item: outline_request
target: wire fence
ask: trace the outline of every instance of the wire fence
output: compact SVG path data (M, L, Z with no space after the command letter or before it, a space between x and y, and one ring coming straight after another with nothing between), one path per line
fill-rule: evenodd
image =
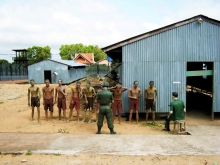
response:
M22 64L0 64L0 81L7 80L16 80L27 79L28 77L28 72L27 67L26 67Z

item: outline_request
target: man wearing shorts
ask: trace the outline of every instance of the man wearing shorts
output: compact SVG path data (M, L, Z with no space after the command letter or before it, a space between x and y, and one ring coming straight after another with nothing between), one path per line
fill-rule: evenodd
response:
M34 120L34 109L35 105L37 107L38 115L38 124L40 121L40 102L41 94L39 88L35 86L33 78L32 80L30 80L31 87L28 88L28 106L31 106L32 108L31 120ZM31 105L30 102L30 96L31 98Z
M86 119L86 114L88 110L89 113L89 121L87 122L91 123L92 121L92 116L93 106L93 102L94 98L96 95L95 89L92 86L91 88L91 83L88 81L86 84L86 88L83 89L83 94L85 98L85 103L86 101L84 108L84 118L82 122L84 122Z
M111 93L112 91L114 95L113 112L113 124L114 122L116 114L116 110L118 113L118 118L119 124L121 124L121 120L122 106L122 99L121 97L123 92L127 90L127 88L123 87L119 84L118 83L115 87L111 87L110 89Z
M155 114L156 108L155 106L158 95L157 89L154 86L154 82L152 81L149 82L149 87L147 88L145 88L144 95L144 100L146 104L146 124L148 119L149 113L150 108L152 112L152 116L153 124L155 124Z
M138 88L138 81L134 81L133 86L133 87L129 89L128 94L129 99L130 97L130 110L129 121L130 125L132 120L132 115L134 109L136 112L136 122L138 125L139 117L138 113L139 111L139 106L138 99L142 97L142 93L140 88Z
M69 108L70 108L69 118L69 122L72 118L73 109L75 106L75 108L77 112L77 123L79 123L79 119L80 103L80 99L82 95L81 83L78 81L76 82L76 86L75 88L71 88L72 95Z
M46 86L43 89L42 87L43 98L43 102L45 113L46 119L48 122L48 108L50 112L50 117L52 121L53 119L53 106L55 102L54 101L54 88L50 86L50 82L47 78L45 81Z
M59 120L61 120L61 108L63 111L64 122L66 122L66 96L67 96L65 87L63 86L62 85L62 80L58 80L58 85L55 90L55 103L57 103L57 105L59 112ZM58 103L57 100L57 94L58 96Z

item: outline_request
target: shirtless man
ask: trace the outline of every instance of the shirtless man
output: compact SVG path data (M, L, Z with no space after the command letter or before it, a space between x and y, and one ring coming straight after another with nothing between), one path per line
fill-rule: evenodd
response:
M130 88L128 92L128 96L130 99L130 109L129 122L131 125L132 115L133 110L136 110L136 122L138 125L139 117L138 113L139 109L139 106L138 99L142 97L142 93L140 88L138 88L138 81L134 81L134 83L132 84L134 84L132 88Z
M100 107L100 103L98 102L97 101L98 100L94 100L96 101L96 122L98 121L99 111ZM97 94L104 89L103 88L102 84L101 83L100 88L99 90L98 88Z
M31 105L32 109L31 119L34 120L34 109L35 105L37 107L38 115L38 123L40 123L40 102L41 94L39 88L34 85L34 80L32 80L34 79L30 80L31 87L28 88L28 106L30 106ZM30 96L31 98L31 104L30 103Z
M93 107L93 100L96 95L95 89L92 86L91 88L91 83L88 81L86 84L86 88L83 89L83 94L85 98L86 103L84 107L84 119L82 121L83 123L86 119L86 114L88 110L89 112L89 121L87 122L91 123L92 121L91 122Z
M79 123L79 119L80 103L80 98L82 97L82 93L81 84L78 80L76 83L76 87L75 88L71 88L72 94L72 95L69 108L70 108L69 118L69 122L72 118L73 109L75 106L75 108L77 112L77 123Z
M116 114L116 111L118 111L118 118L119 124L121 124L121 120L122 106L122 99L121 97L123 92L127 90L127 88L123 87L121 86L123 85L118 84L114 87L112 87L111 86L110 91L113 92L114 96L113 111L113 124L114 122Z
M50 117L53 122L53 106L55 102L54 101L54 88L50 86L50 82L47 78L45 81L46 86L43 89L42 87L43 97L43 102L45 113L46 119L48 122L48 108L50 112Z
M152 114L153 125L154 123L155 125L155 113L156 109L155 106L158 95L157 89L154 86L154 82L152 81L149 82L149 87L147 88L145 88L144 93L144 98L146 105L146 121L147 123L150 108L151 108Z
M63 111L63 117L64 117L63 121L66 122L66 97L67 95L66 90L64 86L62 86L62 80L58 80L58 85L55 90L55 103L57 103L57 106L59 110L59 120L61 120L61 107ZM57 100L57 94L58 96L58 103Z

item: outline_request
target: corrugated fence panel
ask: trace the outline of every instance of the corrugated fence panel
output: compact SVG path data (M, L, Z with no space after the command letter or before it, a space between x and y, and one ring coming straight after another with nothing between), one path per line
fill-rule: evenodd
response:
M122 81L123 86L125 86L129 88L132 87L135 80L139 81L139 88L141 89L143 97L139 100L140 108L140 112L143 113L145 112L144 89L149 86L149 81L154 81L155 86L158 90L158 99L156 107L158 113L163 112L168 112L169 108L168 106L172 100L171 97L172 92L177 91L179 94L179 98L185 101L186 95L186 77L185 73L186 69L186 62L148 62L140 61L138 62L127 62L122 65L123 70ZM129 110L129 102L128 93L124 91L123 96L123 112L128 114Z
M213 96L213 111L216 112L220 112L220 73L219 75L220 67L220 62L214 62L214 81Z

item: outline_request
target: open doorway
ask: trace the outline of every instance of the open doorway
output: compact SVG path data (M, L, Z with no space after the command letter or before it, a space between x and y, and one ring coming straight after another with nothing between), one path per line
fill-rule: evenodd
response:
M187 86L186 100L186 104L187 114L190 114L196 117L207 116L208 118L211 116L212 112L212 103L213 83L213 62L187 62L187 71L186 76L187 76L186 80Z
M44 70L44 80L49 79L50 83L51 81L51 70Z

